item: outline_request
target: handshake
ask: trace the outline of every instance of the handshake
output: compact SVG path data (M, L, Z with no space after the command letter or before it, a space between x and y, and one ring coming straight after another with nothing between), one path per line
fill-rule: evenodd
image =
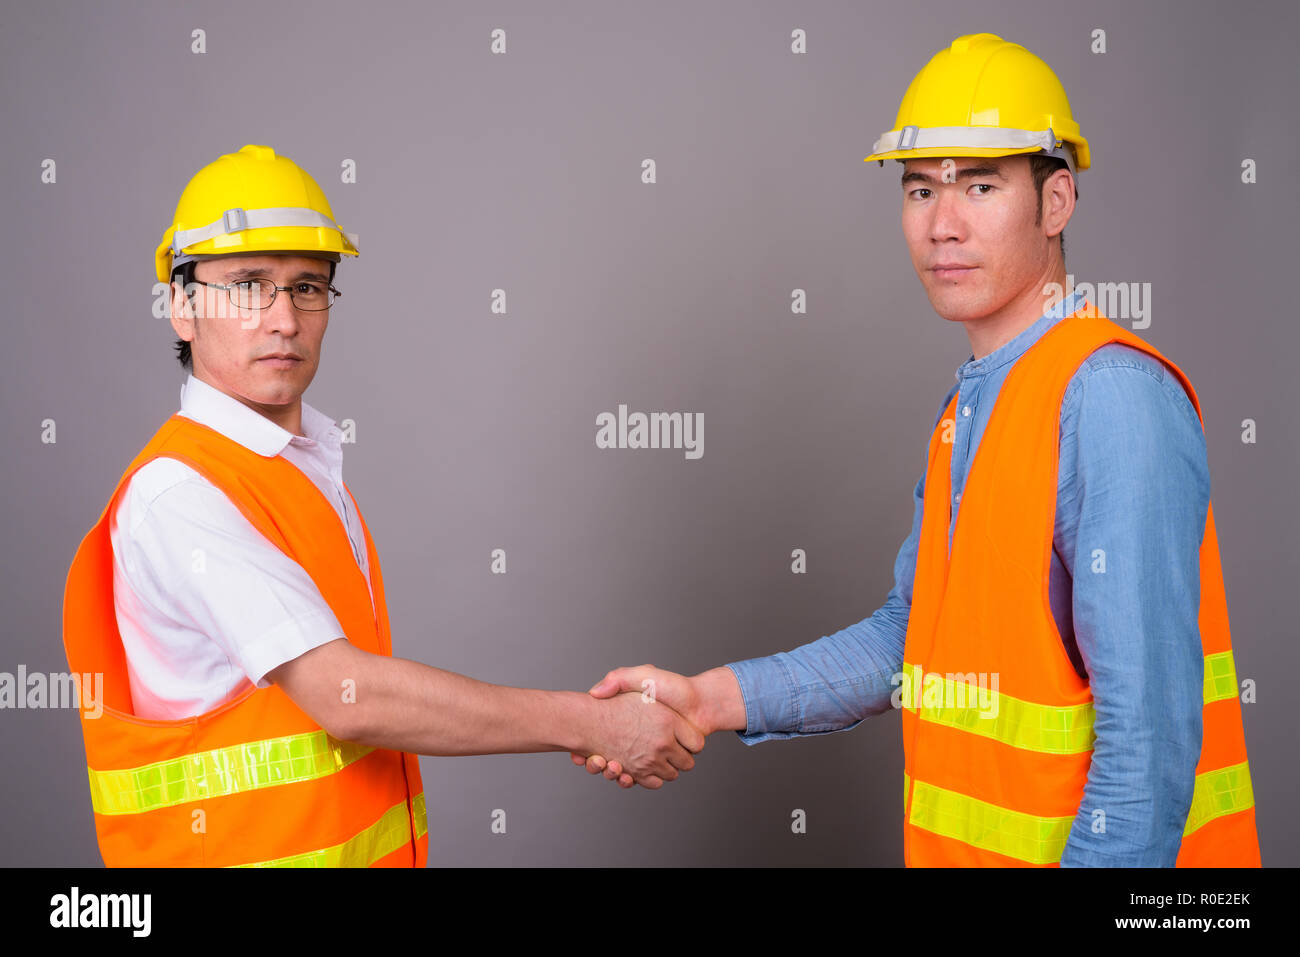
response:
M743 730L746 725L743 700L736 678L729 668L721 667L690 677L648 665L613 670L587 692L594 698L611 699L603 710L602 734L592 754L570 753L573 763L628 788L638 784L654 790L694 767L694 755L703 749L706 737L719 729Z

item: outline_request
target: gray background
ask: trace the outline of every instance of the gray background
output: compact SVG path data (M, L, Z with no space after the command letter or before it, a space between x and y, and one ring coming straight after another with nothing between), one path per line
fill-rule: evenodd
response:
M154 249L191 174L246 143L268 143L313 173L362 252L338 268L343 291L307 402L358 427L344 468L381 551L397 654L505 684L583 690L614 665L649 662L687 672L796 647L867 616L885 600L936 408L970 348L964 331L935 316L913 271L899 230L898 166L862 163L917 69L958 34L989 31L1027 45L1058 72L1094 153L1067 236L1067 266L1080 280L1152 283L1152 326L1139 332L1187 371L1202 401L1238 673L1259 681L1258 703L1244 707L1264 863L1295 865L1294 623L1282 606L1295 592L1295 321L1291 312L1297 202L1295 4L935 3L172 3L40 3L7 10L0 45L4 444L5 636L0 671L64 671L60 609L67 566L126 464L179 403L171 327L151 317ZM713 737L692 774L656 793L591 779L561 754L422 759L434 864L901 864L899 719L891 713L847 733L747 748L729 731ZM0 796L0 864L97 865L81 737L74 711L0 711L5 786ZM705 413L705 454L597 450L595 415L628 408ZM489 575L489 552L507 549L509 574ZM790 315L792 288L808 290L809 315ZM791 548L808 550L808 575L789 573ZM488 312L494 287L507 289L508 316ZM488 53L494 27L507 29L508 54ZM658 185L640 183L642 158L657 159ZM1258 184L1240 183L1241 158L1258 161ZM508 811L508 834L490 833L492 809ZM358 162L357 184L338 182L343 158ZM42 419L57 420L58 444L40 443ZM808 834L791 834L791 809L807 811ZM794 27L808 31L808 53L789 52ZM1258 444L1239 441L1244 417L1258 422ZM189 52L193 28L207 30L207 54ZM45 157L58 161L57 185L39 181ZM1089 52L1095 27L1107 29L1108 53Z

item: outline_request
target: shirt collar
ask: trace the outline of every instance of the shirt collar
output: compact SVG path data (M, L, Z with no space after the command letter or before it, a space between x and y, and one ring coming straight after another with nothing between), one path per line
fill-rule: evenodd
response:
M180 388L181 413L188 417L219 432L258 454L267 457L279 455L288 444L310 445L320 442L341 447L341 432L334 421L302 400L301 405L302 426L306 436L297 436L237 400L197 378L191 373Z
M955 378L958 382L967 377L986 374L1018 358L1034 344L1041 336L1062 319L1075 313L1083 305L1084 297L1081 291L1075 290L1049 309L1040 318L1009 341L991 353L979 359L974 358L973 353L956 369Z

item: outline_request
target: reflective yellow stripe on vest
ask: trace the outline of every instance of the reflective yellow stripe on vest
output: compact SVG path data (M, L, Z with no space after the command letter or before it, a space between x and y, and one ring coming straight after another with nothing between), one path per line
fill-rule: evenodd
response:
M917 780L913 785L910 822L914 825L976 847L1035 864L1043 864L1060 861L1074 817L1038 817L998 806Z
M343 843L327 848L262 862L234 866L244 867L366 867L410 842L411 834L406 802L404 801L388 809L377 822ZM417 841L427 830L424 793L420 792L412 802L415 819Z
M1091 751L1093 745L1095 712L1092 703L1063 707L1056 707L1030 702L933 673L924 675L924 681L939 686L938 692L924 692L921 666L904 663L904 670L907 674L912 697L903 696L903 707L918 713L920 719L994 739L1013 747L1049 753L1071 754ZM926 698L936 693L942 694L940 705L925 704ZM985 699L983 708L979 703L980 698Z
M922 782L913 782L904 772L904 801L906 805L908 787L914 783L910 823L979 848L1035 864L1059 862L1075 817L1039 817L997 806L966 795ZM1245 810L1255 805L1247 761L1237 765L1199 774L1195 778L1194 793L1183 833L1184 837L1215 818Z
M332 738L325 731L315 731L196 753L130 769L104 770L88 769L94 813L107 815L134 814L239 792L321 778L341 770L367 754L374 748Z
M1236 697L1238 691L1237 681L1232 651L1228 651L1205 656L1204 683L1204 703Z
M1093 749L1095 709L1091 703L1073 706L1057 707L1028 701L952 679L940 673L923 674L920 665L904 663L903 707L918 714L920 719L993 739L1013 747L1045 753L1070 754L1087 752ZM1203 703L1235 697L1237 685L1232 651L1204 656ZM941 694L940 704L926 704L926 697ZM935 689L927 694L923 686L928 680Z
M1247 762L1242 763L1197 775L1192 799L1184 832L1184 837L1216 818L1241 811L1254 806L1253 793Z

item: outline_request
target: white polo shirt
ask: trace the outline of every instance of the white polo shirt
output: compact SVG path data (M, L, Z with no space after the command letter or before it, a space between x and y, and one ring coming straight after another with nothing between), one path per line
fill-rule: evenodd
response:
M268 688L267 672L315 647L346 635L307 571L264 537L224 493L180 460L162 457L145 464L132 476L109 523L114 558L114 594L117 620L126 656L135 715L145 718L172 719L199 715L244 692L252 684ZM356 561L370 585L363 529L342 482L342 433L331 418L302 402L302 437L290 432L191 374L180 389L181 414L212 428L262 456L283 455L322 491L348 532Z

